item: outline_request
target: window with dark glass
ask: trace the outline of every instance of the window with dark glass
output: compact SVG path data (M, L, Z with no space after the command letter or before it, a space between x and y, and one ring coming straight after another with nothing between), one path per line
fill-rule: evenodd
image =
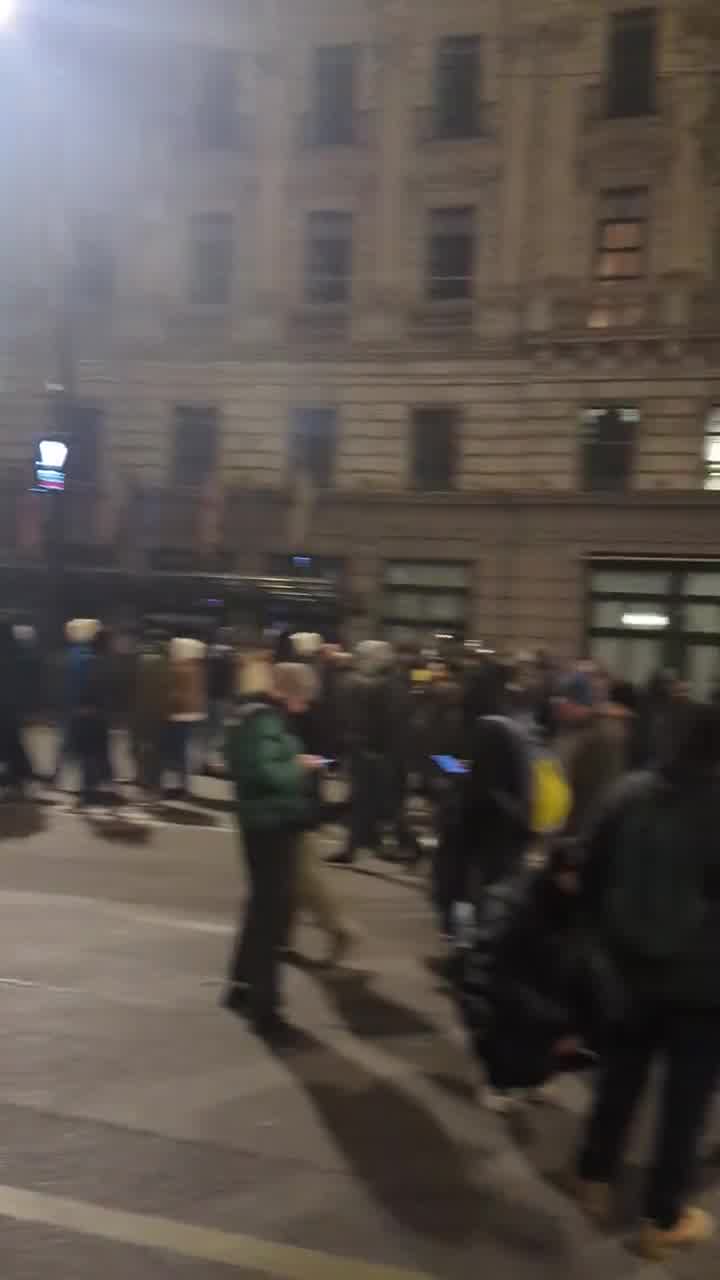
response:
M211 406L178 405L174 411L174 427L172 477L175 484L193 486L202 484L215 469L217 460L219 430L217 409Z
M321 303L341 303L347 301L350 293L352 242L352 214L327 210L309 213L306 232L305 294L308 302Z
M615 13L611 17L608 76L608 115L616 118L646 116L656 111L657 12L653 9L639 9Z
M80 222L76 225L73 241L73 253L71 269L71 282L73 301L82 305L94 307L105 307L111 302L115 283L115 265L109 230L103 220L91 218Z
M471 298L475 250L474 221L474 209L465 207L430 210L427 256L427 295L432 300L446 300Z
M480 118L480 39L475 36L451 36L440 41L437 48L435 75L434 133L437 138L456 139L475 136L479 132Z
M190 221L189 297L191 302L196 304L223 305L228 303L231 297L234 249L234 222L232 215L220 213L194 215Z
M629 487L632 475L636 437L640 415L636 408L628 406L605 405L590 407L584 411L582 421L582 477L584 490L588 492L621 493Z
M315 488L323 489L331 486L333 482L337 443L337 411L333 408L319 408L303 407L293 410L291 421L290 442L290 463L293 471L301 470L306 474Z
M395 640L433 636L442 633L453 636L463 636L467 624L470 593L470 573L467 565L460 562L404 562L392 561L385 564L383 578L383 622L386 633Z
M233 147L237 143L239 119L237 107L238 89L237 64L234 52L221 49L209 53L206 67L200 84L195 116L195 133L198 144L203 147L220 149Z
M595 265L595 278L604 281L638 280L647 274L647 214L648 192L645 188L608 190L602 194L598 226Z
M53 430L67 443L68 453L66 470L69 481L91 485L97 483L99 474L100 441L104 411L95 405L78 403L61 397L53 401L52 422Z
M310 140L317 145L335 145L352 144L355 136L355 88L357 57L357 48L353 45L323 46L315 50L312 85L311 132Z
M448 491L454 489L458 457L458 413L454 408L430 407L413 410L411 429L411 476L413 488L422 491Z

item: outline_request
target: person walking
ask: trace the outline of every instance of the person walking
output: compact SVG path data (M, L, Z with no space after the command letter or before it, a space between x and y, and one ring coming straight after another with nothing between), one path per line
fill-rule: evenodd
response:
M189 779L192 768L191 754L194 734L207 719L207 691L206 646L202 641L188 637L175 637L169 643L169 715L166 725L166 747L164 764L167 771L176 774L176 788L167 794L175 798L186 798L189 793Z
M591 836L580 888L587 926L616 977L620 1009L610 1036L590 1118L578 1158L576 1196L589 1215L601 1221L611 1217L612 1193L630 1126L656 1058L665 1066L653 1159L644 1195L645 1220L637 1245L645 1258L661 1261L676 1247L702 1241L712 1233L712 1218L690 1203L699 1142L720 1073L720 792L720 717L715 707L695 706L669 762L657 772L629 775L608 798Z
M23 743L22 729L28 691L23 675L23 659L21 650L10 623L3 621L0 625L0 762L5 768L4 784L11 796L23 797L33 775L33 770Z
M137 659L131 718L131 737L138 784L149 798L157 798L161 790L163 769L163 751L170 708L170 681L167 645L161 634L151 633L146 638Z
M399 730L403 728L401 716L397 711L396 689L392 677L393 649L387 642L368 640L360 643L355 650L355 668L347 677L343 700L343 721L350 764L351 793L348 840L345 849L326 860L332 865L346 866L352 864L360 850L377 852L381 845L383 825L399 802L397 754L394 749Z
M286 717L306 712L317 692L317 679L312 669L302 664L286 663L258 669L269 672L270 688L249 694L239 704L228 729L226 752L229 771L234 785L237 814L250 886L245 915L231 958L228 986L223 997L224 1006L237 1013L247 1013L258 1035L280 1044L290 1034L279 1008L278 971L282 951L287 945L296 893L299 841L310 815L309 775L323 765L319 758L303 755L302 744L291 732Z

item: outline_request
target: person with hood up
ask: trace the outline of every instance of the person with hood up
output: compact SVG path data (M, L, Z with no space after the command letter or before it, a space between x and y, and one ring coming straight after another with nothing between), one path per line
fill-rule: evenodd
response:
M248 662L245 675L255 686L240 700L228 728L226 751L229 772L234 784L237 817L242 837L250 889L244 918L231 959L229 983L222 1001L231 1011L248 1015L258 1035L280 1042L289 1034L279 1010L278 969L282 951L286 949L296 895L297 864L300 839L311 813L309 778L323 764L319 758L303 755L302 745L289 728L288 716L298 716L307 710L317 692L317 680L311 668L297 663L270 665Z

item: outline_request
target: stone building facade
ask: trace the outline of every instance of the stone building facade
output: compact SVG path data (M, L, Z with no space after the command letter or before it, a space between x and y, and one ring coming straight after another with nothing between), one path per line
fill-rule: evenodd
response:
M24 481L38 434L54 428L71 436L76 482L66 496L69 546L90 546L109 562L220 566L254 574L280 568L338 574L352 601L356 628L466 635L503 648L537 645L568 654L591 646L638 676L661 659L684 667L696 684L710 680L720 623L720 352L720 31L713 0L668 0L655 8L611 0L163 0L73 0L60 8L34 0L0 46L6 101L0 143L14 183L2 210L0 450L5 486L0 528L5 560L42 555L42 544L22 532Z

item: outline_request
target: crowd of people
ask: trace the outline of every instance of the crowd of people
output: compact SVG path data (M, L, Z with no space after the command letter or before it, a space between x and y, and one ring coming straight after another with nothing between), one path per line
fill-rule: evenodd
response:
M715 833L720 761L720 718L716 706L694 704L686 687L668 674L640 692L590 662L560 670L540 654L505 663L487 655L455 668L437 659L420 665L416 654L396 654L383 642L365 642L341 675L303 640L292 661L267 668L261 696L247 695L228 734L229 763L245 845L251 892L225 995L227 1007L249 1017L259 1033L283 1044L289 1029L280 1016L277 973L294 906L303 905L304 885L293 869L323 811L316 805L318 775L326 768L329 742L345 753L351 784L346 847L329 861L347 866L365 850L379 851L385 831L412 858L404 812L408 787L432 796L438 837L434 859L433 894L450 947L445 975L468 1032L469 1046L489 1085L485 1098L503 1109L519 1104L564 1071L593 1070L594 1099L580 1151L566 1184L579 1205L597 1224L609 1224L627 1135L656 1058L665 1065L654 1155L647 1182L639 1249L647 1259L662 1259L675 1248L706 1240L713 1228L711 1217L689 1203L699 1143L720 1073L720 990L715 963L720 927L720 850ZM310 877L323 875L314 860Z
M720 855L715 823L720 805L720 716L716 704L698 704L677 676L662 672L641 690L590 661L559 663L540 652L503 659L486 651L425 652L376 640L359 644L352 655L310 633L284 634L271 646L241 654L222 630L209 643L150 632L132 657L122 697L137 783L145 795L187 796L193 771L223 769L231 784L250 890L222 1002L277 1048L293 1040L282 1014L280 970L299 908L309 911L327 938L327 964L339 964L354 940L316 837L327 819L341 820L344 846L325 861L345 868L373 853L417 866L427 857L438 928L448 946L442 974L467 1030L469 1048L485 1079L484 1100L498 1111L521 1105L565 1071L592 1071L594 1102L568 1190L597 1223L608 1222L629 1128L657 1057L665 1063L655 1151L647 1185L640 1249L650 1259L709 1235L713 1223L689 1202L700 1140L720 1072ZM81 767L81 803L92 804L114 785L110 731L116 699L109 632L87 618L68 624L55 781L71 759ZM0 627L0 754L9 793L21 792L34 775L22 738L23 699L33 678L26 637ZM422 842L409 815L415 797L432 817L432 838ZM346 801L331 800L325 779L338 770L348 781Z

